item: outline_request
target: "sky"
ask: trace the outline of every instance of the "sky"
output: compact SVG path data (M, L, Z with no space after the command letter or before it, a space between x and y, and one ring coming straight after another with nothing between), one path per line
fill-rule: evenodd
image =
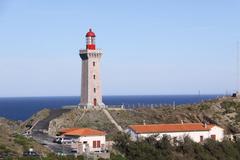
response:
M0 0L0 97L62 96L79 96L81 80L81 60L78 54L79 49L85 48L85 35L90 27L96 34L96 46L104 51L101 61L101 75L103 95L150 95L195 94L219 94L231 93L237 89L236 43L240 38L240 0L180 0L115 0L95 0L87 1L71 0L67 1L59 0Z

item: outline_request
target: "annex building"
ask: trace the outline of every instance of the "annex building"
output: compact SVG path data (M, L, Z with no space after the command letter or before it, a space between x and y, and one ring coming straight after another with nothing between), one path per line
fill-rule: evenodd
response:
M70 140L70 144L72 149L77 151L77 152L81 154L87 152L101 152L105 151L105 147L106 141L105 137L106 133L105 132L89 128L68 128L64 129L60 129L59 133L63 139Z
M153 136L155 135L157 139L160 139L165 135L169 136L173 141L181 140L186 136L190 137L193 141L198 142L202 142L206 139L212 138L213 140L222 141L224 137L224 129L218 126L210 124L196 123L181 123L179 124L150 124L134 125L130 125L126 131L126 132L130 134L132 140L136 140L148 137Z

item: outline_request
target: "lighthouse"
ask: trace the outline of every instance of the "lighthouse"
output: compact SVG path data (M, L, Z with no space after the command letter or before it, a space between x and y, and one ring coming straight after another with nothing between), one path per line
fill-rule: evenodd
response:
M102 101L101 82L100 77L100 61L102 54L102 50L96 48L95 41L96 34L90 29L89 30L86 34L86 49L80 50L79 54L82 60L82 65L81 86L81 94L80 107L89 108L101 108L105 106L103 102Z

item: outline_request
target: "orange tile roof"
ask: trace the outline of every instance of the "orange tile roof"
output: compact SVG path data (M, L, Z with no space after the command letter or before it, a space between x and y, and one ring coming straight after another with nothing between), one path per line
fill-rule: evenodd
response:
M209 125L209 124L205 127L203 123L185 123L181 124L155 124L137 125L130 125L129 128L133 130L136 133L154 133L171 132L184 132L201 131L207 131L211 129L211 128L215 126L216 125Z
M65 129L61 129L59 132L63 134L64 133L76 130L77 129L79 128L63 128Z
M106 133L102 131L97 130L88 128L66 128L68 129L63 129L59 132L62 133L64 135L80 136L87 136L102 135L106 135Z

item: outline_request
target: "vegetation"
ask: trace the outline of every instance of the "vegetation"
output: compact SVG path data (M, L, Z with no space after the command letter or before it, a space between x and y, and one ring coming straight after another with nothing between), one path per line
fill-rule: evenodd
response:
M50 154L45 157L22 157L16 158L16 157L14 158L10 157L4 159L6 160L84 160L84 156L76 156L78 157L72 156L58 156L54 154ZM108 160L127 160L126 158L120 155L116 154L111 154L111 158L109 159L107 159ZM106 159L104 159L100 158L97 160L106 160ZM91 160L91 158L88 158L88 160Z
M239 103L232 101L223 101L221 104L221 106L225 109L225 113L232 113L238 111L240 111L240 103Z
M15 143L20 145L23 146L23 147L26 151L30 146L29 147L30 141L30 140L23 136L19 134L15 134L14 137L14 141Z
M203 122L216 124L220 126L226 130L226 134L235 133L240 133L240 118L240 104L239 100L234 99L230 97L226 97L213 100L205 101L198 104L189 104L179 105L175 107L169 105L164 107L155 105L151 107L142 107L130 109L113 109L109 108L108 111L119 125L124 129L128 127L128 125L135 124L142 124L143 120L147 123L179 123L182 121L185 123L195 122L196 123ZM104 113L100 110L90 110L86 111L82 109L76 109L76 108L52 120L50 124L50 134L55 135L60 128L73 127L87 127L107 131L107 140L112 140L112 138L117 131L116 127L110 122Z
M235 116L236 122L240 122L240 111L236 113L238 114Z
M50 154L46 157L26 157L12 158L8 157L10 158L6 158L6 160L84 160L84 157L82 156L75 157L73 156L57 156L53 154Z
M231 160L240 159L240 143L239 141L235 143L229 141L217 142L210 140L205 141L203 144L199 144L192 141L187 137L182 141L177 142L178 145L172 143L168 137L164 137L159 141L157 141L152 137L140 141L134 142L130 141L129 136L124 134L116 134L117 130L101 110L89 110L75 109L65 113L58 117L53 119L50 124L51 132L54 135L61 127L87 127L106 131L108 135L106 139L115 140L114 153L111 154L110 160L155 160L162 159L181 160L185 159L192 160L222 160L227 159ZM184 123L193 122L203 122L216 124L224 128L227 134L233 133L240 133L240 99L234 99L230 97L226 97L215 100L206 101L199 104L185 105L181 105L176 107L168 106L161 107L157 106L149 108L119 109L109 109L109 111L112 116L120 126L125 129L129 124L142 124L143 120L147 123L180 123L182 120ZM14 157L11 159L18 159L15 157L21 157L23 152L27 150L31 147L38 153L42 154L45 158L40 158L44 160L54 160L83 159L83 157L60 157L53 154L49 154L49 150L32 139L15 133L22 133L36 122L47 117L49 114L49 110L43 110L33 116L28 120L22 123L11 121L4 119L0 119L0 160L1 158L1 154L5 154L5 157ZM39 159L39 157L33 158L22 157L18 160L27 159Z
M193 160L239 160L240 158L240 141L234 142L226 140L222 142L214 141L210 139L206 140L203 144L193 142L190 138L186 137L181 141L179 141L173 144L167 136L164 137L160 140L156 142L155 137L149 137L144 140L136 141L137 142L130 141L129 136L125 134L119 133L115 138L115 147L129 160L178 160L182 159Z
M199 108L201 111L206 110L210 108L210 105L205 103L204 104L200 104L199 107Z
M11 152L10 149L9 149L4 145L0 144L0 152L8 153Z

